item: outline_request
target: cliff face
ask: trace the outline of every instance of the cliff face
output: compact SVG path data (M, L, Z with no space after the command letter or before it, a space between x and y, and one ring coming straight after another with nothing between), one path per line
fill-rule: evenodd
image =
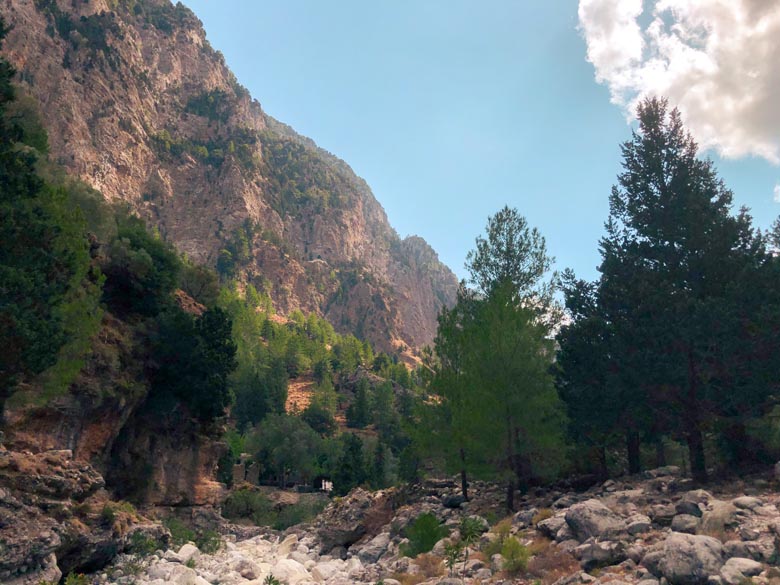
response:
M20 85L38 100L49 132L51 157L110 199L126 202L190 257L247 280L270 293L279 311L286 312L297 308L327 316L340 331L357 333L384 350L422 346L432 341L440 307L454 302L458 281L421 238L399 239L367 185L343 162L264 113L226 67L222 55L210 48L199 20L183 5L172 6L167 0L2 0L2 14L12 27L2 51L19 72Z

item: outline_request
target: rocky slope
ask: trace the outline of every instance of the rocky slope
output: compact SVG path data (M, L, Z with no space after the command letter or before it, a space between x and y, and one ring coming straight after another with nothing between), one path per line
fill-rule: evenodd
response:
M199 20L185 6L164 0L2 0L2 13L11 29L2 51L18 70L21 86L39 101L49 134L52 158L111 199L126 202L190 257L246 278L269 292L282 313L297 308L327 316L340 331L355 332L387 351L402 345L419 347L432 341L439 307L454 302L457 280L421 238L399 239L367 185L346 164L266 115L226 67L222 55L211 48Z
M97 582L158 584L261 584L270 574L290 585L322 583L333 585L383 582L387 585L414 583L453 585L461 583L538 583L563 585L640 583L644 585L739 585L747 583L775 584L780 577L777 567L780 532L779 498L768 481L761 479L725 484L708 491L693 488L691 481L680 476L677 468L669 467L607 483L583 492L545 491L524 497L519 511L491 529L484 518L499 511L503 497L500 489L486 484L474 484L475 499L465 505L459 502L454 482L428 482L415 488L369 493L359 489L330 505L313 525L295 527L282 534L268 532L245 540L229 535L222 551L207 555L190 546L144 558L122 557L110 570L94 577ZM451 529L450 536L438 542L431 553L412 559L400 555L403 528L422 512L431 512ZM471 545L468 560L462 557L449 577L444 559L447 543L457 541L460 521L469 516L482 526L482 536ZM513 535L527 547L528 555L526 566L509 574L502 554L489 554L491 542Z

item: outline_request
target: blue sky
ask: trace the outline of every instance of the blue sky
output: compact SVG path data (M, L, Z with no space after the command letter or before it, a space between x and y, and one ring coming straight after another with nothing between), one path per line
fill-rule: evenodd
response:
M212 45L225 54L228 65L269 114L288 124L349 163L358 175L366 179L400 235L418 234L426 239L460 278L466 254L484 228L487 217L506 204L516 207L544 234L557 268L573 267L580 277L595 278L599 258L597 245L607 213L607 197L620 169L620 143L630 137L625 104L612 104L618 77L602 75L603 84L596 83L594 64L605 70L604 61L587 62L588 48L597 48L599 27L587 41L578 27L578 1L522 2L515 0L398 0L382 2L359 0L276 0L184 0L203 22ZM761 157L724 161L710 151L724 180L735 192L735 204L751 206L757 225L767 227L780 212L780 205L773 200L773 190L780 177L780 170ZM582 4L614 4L620 0L582 0ZM719 143L707 134L707 140L717 148Z

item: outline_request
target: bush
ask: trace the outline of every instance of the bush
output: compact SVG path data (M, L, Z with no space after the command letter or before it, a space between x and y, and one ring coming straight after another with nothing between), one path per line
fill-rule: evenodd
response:
M271 504L268 500L262 493L255 491L243 489L244 490L238 490L230 494L223 505L223 515L229 519L251 519L256 525L267 526L272 526L276 519L276 515Z
M504 560L503 565L503 569L511 575L516 575L527 570L530 553L526 546L523 546L516 538L512 537L505 540L501 551L501 554Z
M400 552L403 556L416 557L417 555L431 551L437 542L448 535L449 531L445 526L441 525L436 516L431 513L424 513L417 517L406 529L406 536L409 540L409 543L403 546Z

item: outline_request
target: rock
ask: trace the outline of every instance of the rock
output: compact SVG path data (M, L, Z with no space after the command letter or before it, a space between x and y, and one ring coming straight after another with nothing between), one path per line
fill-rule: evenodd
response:
M521 528L526 528L532 526L532 521L538 512L538 509L534 507L528 509L520 511L515 514L512 519L512 524Z
M700 527L700 531L707 534L722 534L728 529L735 527L738 523L738 515L739 509L731 503L714 500L710 502L710 509L705 512L702 516Z
M699 518L693 515L685 514L678 514L673 518L671 526L672 531L682 533L695 534L699 524Z
M182 564L186 564L191 560L195 561L199 558L201 553L197 547L193 544L187 543L180 548L178 552L178 556Z
M636 584L639 585L659 585L659 581L656 579L642 579Z
M541 533L551 539L554 539L558 532L567 522L564 516L554 516L538 523L536 527Z
M172 550L166 550L163 558L167 561L173 563L178 563L183 564L181 558L178 553Z
M55 555L51 554L43 560L42 564L39 570L28 572L10 580L3 580L4 585L38 585L46 583L58 583L63 576L61 570L58 568Z
M668 504L653 505L650 509L649 515L653 522L661 526L670 526L673 519L677 514L675 506Z
M733 499L731 503L736 507L740 509L746 509L752 511L762 506L763 502L759 498L748 496L744 496Z
M686 500L682 500L675 505L675 509L678 515L687 515L694 516L697 518L701 518L702 514L702 511L698 503L692 501Z
M260 566L255 562L243 556L236 556L230 564L230 568L241 576L242 578L251 580L262 578L264 572Z
M595 568L615 565L624 561L627 557L624 543L620 542L588 542L575 548L573 552L574 556L579 560L583 569L589 571Z
M598 500L592 499L575 505L568 509L565 515L565 520L579 540L583 542L592 537L601 538L614 536L624 531L626 526L623 520Z
M661 477L665 477L676 476L680 474L680 468L677 466L665 466L654 469L645 471L643 474L645 478L649 479L653 479Z
M307 571L303 565L291 559L281 559L272 567L271 574L282 582L287 582L288 585L295 585L302 581L311 580L312 575Z
M447 496L442 499L442 504L445 508L452 509L456 509L460 508L462 504L466 502L465 498L461 495L454 495L450 496Z
M661 574L673 585L704 585L710 576L719 574L724 563L723 558L723 546L719 541L709 536L684 534L673 532L665 541L663 549L664 557L660 564Z
M447 577L449 578L442 579L437 582L437 585L462 585L464 584L463 580L457 578L451 577Z
M321 563L315 566L311 571L311 575L314 580L320 583L322 583L330 579L344 568L344 563L337 561L330 561L325 563Z
M576 536L568 524L564 524L558 532L556 533L555 538L556 542L564 542L568 540L576 540Z
M319 516L315 522L314 527L320 544L321 553L327 553L336 547L348 547L356 542L367 533L366 522L367 517L378 515L392 515L392 503L391 498L392 490L385 490L373 492L358 488L354 490L346 497L331 503Z
M628 518L626 530L630 535L634 536L648 532L652 528L652 523L649 517L641 514L637 514Z
M746 578L759 575L763 569L761 564L753 560L745 558L731 558L725 563L720 572L720 576L724 582L730 585L737 585L745 580Z
M641 561L642 565L653 575L660 578L663 574L661 563L663 562L665 555L663 550L653 550L644 554Z
M375 564L383 554L387 551L390 540L390 535L387 533L381 533L375 537L365 545L361 549L358 553L358 558L365 564Z
M280 557L284 557L290 554L290 553L297 544L298 542L298 536L295 534L290 534L280 543L277 549L277 555Z

